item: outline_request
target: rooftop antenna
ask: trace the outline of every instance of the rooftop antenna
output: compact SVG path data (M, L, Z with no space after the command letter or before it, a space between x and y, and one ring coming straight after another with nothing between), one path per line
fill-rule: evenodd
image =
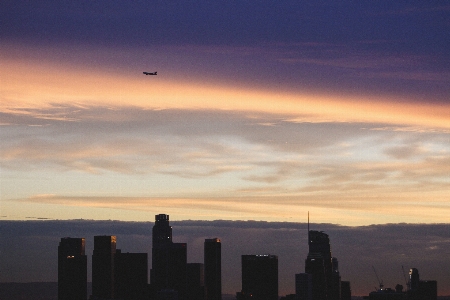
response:
M309 210L308 212L308 245L310 245L310 226L309 221L310 223L309 218Z

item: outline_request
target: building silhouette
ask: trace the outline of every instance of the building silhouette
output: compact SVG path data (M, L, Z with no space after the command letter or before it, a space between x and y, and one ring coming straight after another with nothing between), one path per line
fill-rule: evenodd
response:
M221 268L221 243L220 239L216 238L210 239L205 239L204 246L204 258L205 278L205 282L207 297L208 300L222 300Z
M250 298L256 300L278 300L278 257L275 255L241 255L242 271L242 287L241 298L244 299Z
M305 263L305 273L313 275L311 282L312 298L314 300L341 300L342 296L342 290L341 277L339 271L337 258L333 258L331 254L331 248L329 236L322 231L314 231L309 229L309 211L308 213L308 254Z
M114 268L115 266L114 295L115 299L128 300L141 300L148 299L148 257L147 253L122 253L120 249L116 249L115 260Z
M341 277L339 272L338 261L336 257L332 257L332 267L331 280L331 284L329 294L329 299L334 300L341 300Z
M116 236L94 236L94 248L92 258L92 295L94 299L114 299L114 266L116 250Z
M66 237L61 239L58 248L58 300L87 300L87 257L85 254L85 238L74 238Z
M351 289L350 282L348 281L341 281L341 300L351 300Z
M312 300L324 300L328 298L326 298L327 292L327 282L326 277L324 260L323 256L319 253L309 253L305 262L305 273L311 274L312 278Z
M187 258L187 243L172 243L172 228L169 224L169 215L160 214L155 216L155 224L152 230L152 268L150 272L151 288L153 295L154 295L163 290L176 290L179 299L185 299L186 293L186 280Z
M205 278L204 265L203 263L187 263L187 283L186 300L205 300L206 298Z
M410 288L408 292L407 291L408 296L408 300L437 300L437 282L434 280L420 280L419 271L415 268L411 268L409 272L409 280L410 280L409 284Z
M296 296L297 300L312 300L312 274L304 273L298 273L300 274L295 274L295 286Z

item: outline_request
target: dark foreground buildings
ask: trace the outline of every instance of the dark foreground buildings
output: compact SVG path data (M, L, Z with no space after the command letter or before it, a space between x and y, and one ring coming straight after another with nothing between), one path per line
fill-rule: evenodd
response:
M114 299L114 269L116 249L116 236L94 236L94 248L92 258L92 295L94 299Z
M89 300L107 300L111 299L126 300L222 300L221 259L221 242L219 238L204 239L204 263L187 263L187 243L172 243L172 228L169 223L169 216L164 214L155 215L155 223L152 230L152 268L150 272L150 285L148 281L148 253L126 253L116 248L116 236L95 236L92 260L92 294ZM308 244L309 250L305 263L305 272L295 275L295 294L287 295L281 299L310 300L351 300L350 281L341 281L338 260L332 256L329 236L322 231L310 231L308 226ZM61 238L58 248L58 300L87 300L87 257L85 253L85 238ZM235 295L238 300L250 299L255 300L278 300L278 257L274 255L241 255L242 289ZM409 274L409 280L406 291L400 283L394 289L384 288L371 293L363 299L376 300L437 300L437 282L433 280L420 280L418 269L412 268Z
M278 257L275 255L241 255L242 271L242 289L241 293L238 293L238 299L271 300L278 300Z
M206 239L204 243L204 259L205 279L205 283L207 296L207 300L222 300L221 270L221 241L217 238L212 239Z
M350 282L346 281L341 281L337 258L332 257L331 250L330 240L328 235L321 231L317 231L309 230L309 213L308 215L308 245L309 251L305 263L305 273L296 274L295 280L296 290L296 296L298 300L351 300L351 295Z
M186 295L187 281L186 275L187 267L187 243L173 243L172 238L172 228L169 224L169 215L160 214L155 216L155 224L152 230L152 268L150 272L151 288L153 295L162 294L162 291L166 291L173 290L177 292L179 299L185 299Z
M338 262L336 258L332 258L329 237L327 234L317 231L308 231L308 238L309 252L305 264L305 273L312 275L312 286L311 290L312 294L312 300L341 300L341 280L338 268Z
M114 280L114 295L115 299L132 300L148 299L148 253L122 253L120 249L117 249L115 256L115 262L114 269L115 273Z
M58 300L85 300L87 297L87 257L85 254L85 238L74 238L66 237L61 239L58 248Z

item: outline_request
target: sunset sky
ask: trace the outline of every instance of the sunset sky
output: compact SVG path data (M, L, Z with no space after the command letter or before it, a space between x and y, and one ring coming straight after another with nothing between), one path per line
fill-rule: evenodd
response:
M304 222L308 211L313 212L315 222L340 224L349 226L394 223L450 223L450 4L445 1L302 1L179 1L96 1L61 2L57 1L3 1L0 5L1 70L0 135L0 214L2 220L21 220L33 218L151 221L156 213L167 213L175 220L249 220ZM143 71L158 71L158 76L144 76Z
M355 294L367 295L376 284L371 265L375 265L390 288L403 281L401 266L418 268L423 279L437 279L439 294L449 294L450 237L450 1L132 1L25 1L8 0L0 2L0 253L0 281L57 281L56 254L58 240L64 236L85 236L88 258L92 253L93 235L117 234L121 249L151 253L151 228L155 214L170 214L175 242L189 242L188 262L200 262L204 238L221 237L224 251L224 292L234 293L240 289L240 255L266 253L280 256L280 293L293 293L293 274L303 272L307 253L306 228L308 210L315 230L323 230L330 235L333 254L338 256L343 280L350 280ZM158 76L146 76L141 72L158 72Z

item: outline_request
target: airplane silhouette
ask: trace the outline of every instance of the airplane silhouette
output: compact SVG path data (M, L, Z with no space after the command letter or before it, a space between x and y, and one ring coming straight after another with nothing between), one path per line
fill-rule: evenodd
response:
M143 74L148 75L157 75L157 72L143 72Z

